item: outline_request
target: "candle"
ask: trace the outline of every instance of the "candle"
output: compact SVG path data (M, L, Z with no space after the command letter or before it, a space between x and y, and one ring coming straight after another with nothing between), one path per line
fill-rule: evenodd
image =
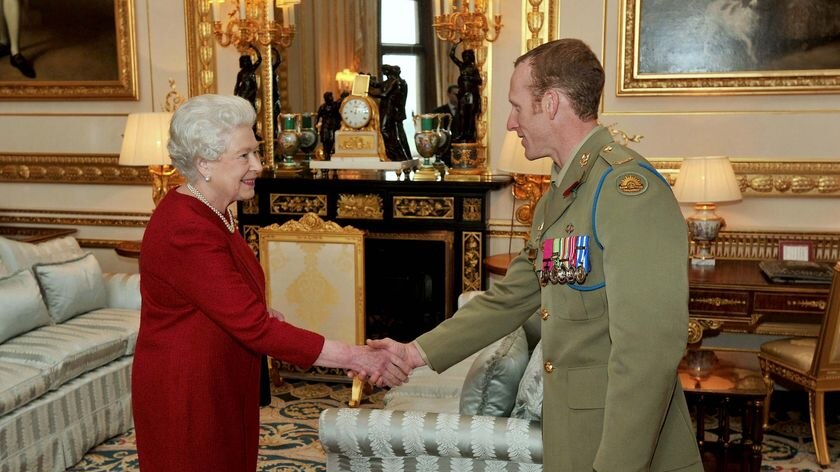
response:
M213 11L213 19L216 21L222 21L221 12L221 5L219 1L215 0L211 0L212 7Z
M290 4L292 5L289 5L289 26L293 26L295 25L295 21L294 4Z
M450 0L442 0L443 2L444 7L443 12L444 15L449 15L450 9Z
M275 8L274 1L270 0L267 3L267 10L268 8L267 14L269 22L274 22L275 20Z
M497 16L501 16L501 0L493 0L493 14Z
M441 14L441 7L440 0L433 0L434 14L435 18Z
M470 13L474 13L475 11L475 4L477 0L466 0L468 5L469 5L469 11Z
M246 19L246 0L240 0L238 1L239 7L239 15L240 19Z

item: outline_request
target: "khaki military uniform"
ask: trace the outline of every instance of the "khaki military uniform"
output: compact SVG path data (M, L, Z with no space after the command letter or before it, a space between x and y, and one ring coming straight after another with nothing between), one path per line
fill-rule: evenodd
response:
M544 470L553 472L608 471L703 471L686 403L676 370L686 345L688 316L687 245L686 225L668 183L638 154L614 142L607 129L599 128L589 135L570 162L561 182L554 182L537 206L531 229L531 238L522 253L512 261L505 278L417 341L434 371L442 371L518 327L536 311L541 314L544 365L543 436ZM545 240L577 235L589 235L589 271L583 283L548 283L543 287L534 269L540 269Z

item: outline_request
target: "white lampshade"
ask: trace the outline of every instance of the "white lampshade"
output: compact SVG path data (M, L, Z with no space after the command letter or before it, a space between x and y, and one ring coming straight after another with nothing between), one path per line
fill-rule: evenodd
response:
M684 203L714 203L738 201L742 199L740 188L729 159L725 156L705 156L703 157L688 157L683 159L673 190L675 196L678 201Z
M155 112L151 113L135 113L129 114L124 132L122 145L119 157L119 164L129 166L170 165L171 162L167 148L167 144L169 137L169 129L172 113L166 112Z
M548 156L533 160L529 160L525 157L524 150L520 139L514 131L508 131L503 142L499 161L498 165L498 169L506 172L518 174L543 175L550 175L553 162Z

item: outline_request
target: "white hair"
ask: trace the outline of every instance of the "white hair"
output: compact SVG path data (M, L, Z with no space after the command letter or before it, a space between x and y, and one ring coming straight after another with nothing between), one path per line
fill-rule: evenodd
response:
M167 146L173 165L189 182L194 182L198 176L196 165L198 157L212 161L218 159L228 148L233 130L241 126L253 127L256 117L255 110L249 102L241 97L207 94L191 98L181 105L174 114L170 124L170 138Z

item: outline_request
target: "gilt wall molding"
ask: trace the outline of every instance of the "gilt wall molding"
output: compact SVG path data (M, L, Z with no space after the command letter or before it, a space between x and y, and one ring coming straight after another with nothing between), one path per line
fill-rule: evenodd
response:
M744 197L840 197L840 161L818 161L810 160L780 161L761 159L730 158ZM651 163L673 184L678 174L682 159L678 158L650 158Z
M79 154L57 153L52 154L34 153L0 153L0 182L40 183L151 185L151 179L145 167L137 167L119 166L117 154Z
M26 225L83 226L131 227L145 227L152 213L138 212L119 212L97 211L63 210L20 209L0 208L0 224Z
M189 96L193 96L211 93L215 93L217 88L215 46L212 32L213 28L210 2L203 0L184 0L185 21L187 48L188 92Z

